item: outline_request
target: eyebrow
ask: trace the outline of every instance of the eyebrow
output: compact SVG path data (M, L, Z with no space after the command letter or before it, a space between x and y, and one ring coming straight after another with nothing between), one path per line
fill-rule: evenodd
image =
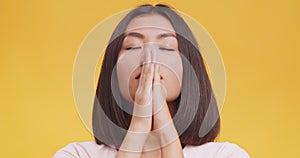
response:
M146 37L144 35L137 32L128 32L127 34L126 32L124 36L126 37L131 36L131 37L135 37L143 39ZM176 38L176 35L172 33L163 33L159 35L158 38L159 39L170 37L172 37Z

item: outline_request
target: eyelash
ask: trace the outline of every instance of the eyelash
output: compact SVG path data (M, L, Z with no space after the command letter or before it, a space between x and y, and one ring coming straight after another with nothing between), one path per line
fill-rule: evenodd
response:
M167 48L158 48L161 50L171 51L175 51L175 49Z
M142 47L129 47L124 49L128 50L132 50L139 49Z
M140 47L129 47L124 49L128 50L134 50L142 48ZM158 48L161 50L171 51L175 51L175 49L167 48Z

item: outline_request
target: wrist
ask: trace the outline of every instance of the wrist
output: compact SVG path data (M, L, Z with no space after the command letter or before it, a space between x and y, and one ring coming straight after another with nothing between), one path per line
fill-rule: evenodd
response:
M178 139L179 139L178 133L174 124L173 121L170 121L163 126L156 130L155 131L156 135L158 135L161 143L161 147L164 147Z
M167 104L165 104L162 109L158 112L154 114L153 121L154 121L153 128L155 129L159 129L165 126L167 123L172 122L172 117L171 115L168 107Z
M128 131L137 132L149 132L151 131L152 117L142 117L132 116L131 122L129 127Z

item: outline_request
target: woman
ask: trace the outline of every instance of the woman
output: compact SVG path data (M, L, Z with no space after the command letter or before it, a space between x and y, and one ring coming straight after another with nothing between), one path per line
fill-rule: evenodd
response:
M160 158L205 157L225 157L238 158L249 157L245 151L236 145L226 142L220 143L214 142L220 131L220 120L218 108L204 62L192 32L182 18L172 9L166 5L158 4L156 5L143 5L136 8L127 14L118 25L111 36L110 42L106 49L96 92L93 113L93 130L95 141L87 142L72 143L56 152L55 158L99 157L136 158L156 157Z

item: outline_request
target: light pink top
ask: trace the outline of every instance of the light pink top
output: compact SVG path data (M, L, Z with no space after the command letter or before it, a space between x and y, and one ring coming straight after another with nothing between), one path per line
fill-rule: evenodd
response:
M190 145L185 146L183 150L184 158L204 158L202 157L209 158L250 158L247 152L237 145L232 143L226 142L210 142L199 146L188 146ZM117 152L116 149L103 145L99 145L94 141L88 141L84 142L75 142L71 143L60 149L54 154L53 158L115 158Z

